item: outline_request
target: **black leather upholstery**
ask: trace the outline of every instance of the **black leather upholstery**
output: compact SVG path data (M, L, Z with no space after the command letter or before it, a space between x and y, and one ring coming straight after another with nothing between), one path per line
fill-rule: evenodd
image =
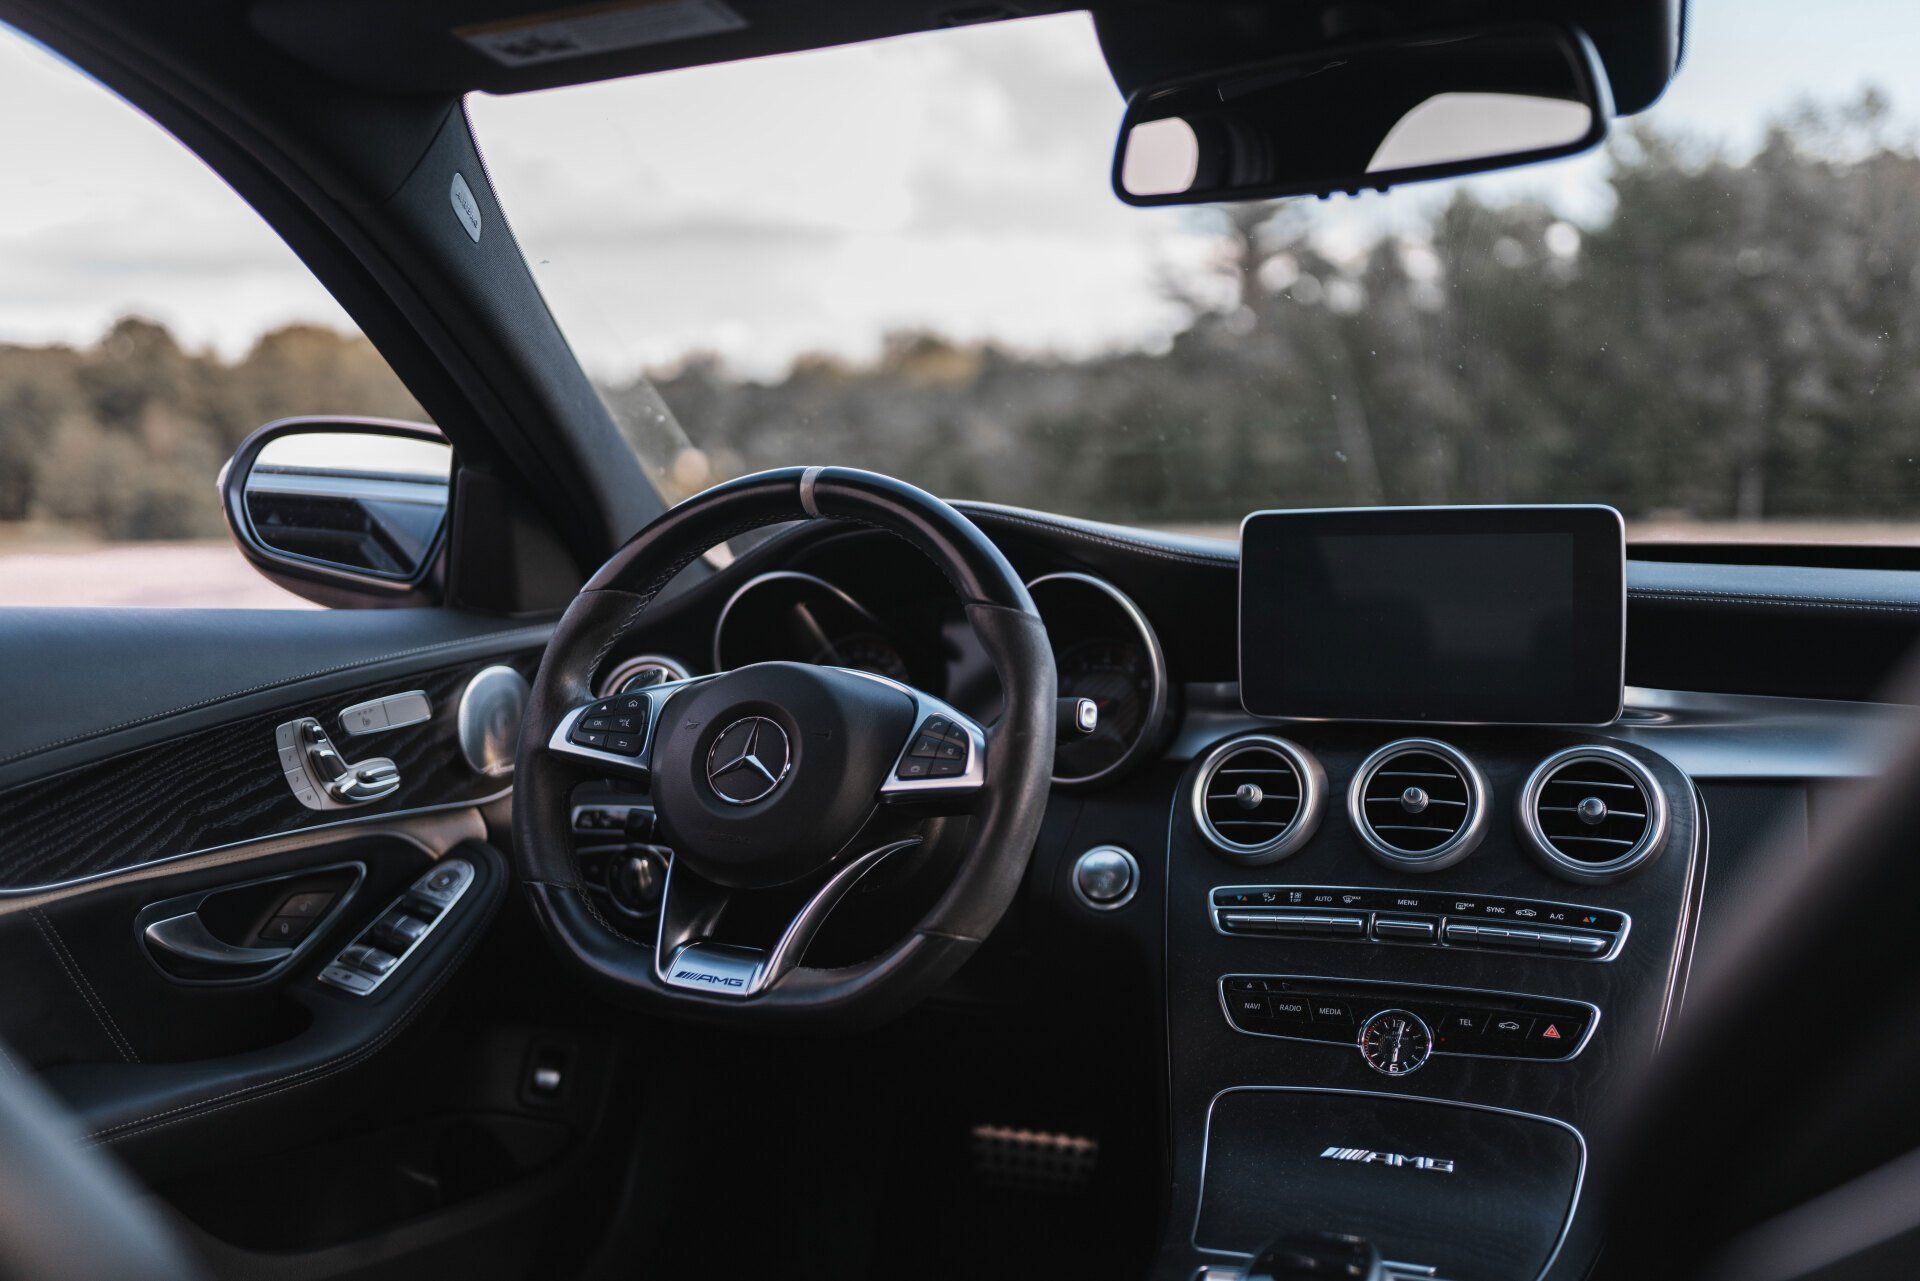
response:
M0 1279L28 1281L184 1281L202 1275L142 1199L138 1188L114 1165L83 1145L54 1100L28 1077L0 1065Z

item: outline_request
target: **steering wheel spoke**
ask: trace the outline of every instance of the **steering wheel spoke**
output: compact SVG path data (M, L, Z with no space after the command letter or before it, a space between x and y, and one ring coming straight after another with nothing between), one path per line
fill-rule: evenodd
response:
M842 668L849 673L894 688L912 697L915 705L913 726L898 752L878 795L886 805L924 805L933 808L951 808L951 802L979 792L985 783L987 737L981 725L946 702L906 684L873 673Z
M808 948L832 912L859 881L894 854L921 844L921 837L911 836L882 843L838 864L807 897L768 946L719 939L715 936L731 902L740 895L670 865L661 905L654 957L657 979L668 987L743 1000L762 993L800 965Z

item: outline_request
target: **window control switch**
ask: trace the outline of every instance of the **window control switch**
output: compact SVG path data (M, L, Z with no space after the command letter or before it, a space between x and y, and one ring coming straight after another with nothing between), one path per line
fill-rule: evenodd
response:
M381 919L371 933L376 940L391 943L395 952L404 952L429 931L429 924L415 916L396 910L388 913Z
M370 946L356 945L346 949L340 954L339 962L343 965L375 975L384 975L398 963L398 957L392 954Z

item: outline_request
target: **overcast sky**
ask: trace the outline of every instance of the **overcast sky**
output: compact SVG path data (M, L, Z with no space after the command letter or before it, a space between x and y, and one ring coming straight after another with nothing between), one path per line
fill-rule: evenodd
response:
M1190 213L1127 210L1106 188L1119 102L1084 15L1069 15L504 99L471 99L475 127L516 232L576 350L594 373L612 377L695 350L715 350L747 369L770 373L801 350L869 353L886 329L924 324L952 334L1070 352L1152 340L1175 324L1156 282L1191 261ZM266 327L292 320L349 323L285 248L221 183L147 121L53 56L0 27L0 342L90 342L114 317L133 310L163 319L187 341L237 355ZM1697 4L1687 66L1653 118L1738 142L1797 95L1839 96L1870 80L1889 89L1904 118L1914 105L1904 90L1920 41L1885 28L1910 24L1909 0L1709 0ZM1542 191L1579 214L1594 212L1600 162L1590 157L1481 181L1502 192ZM1376 226L1381 215L1446 194L1434 189L1332 203L1320 214L1336 233Z

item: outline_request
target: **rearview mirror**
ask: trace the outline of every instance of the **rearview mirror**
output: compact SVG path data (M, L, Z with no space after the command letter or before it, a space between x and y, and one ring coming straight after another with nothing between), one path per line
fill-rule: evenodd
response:
M331 604L363 604L416 593L438 558L448 511L453 451L436 429L420 424L363 419L291 419L267 425L246 440L222 473L223 506L231 533L245 555L265 574L302 595Z
M1318 51L1146 87L1129 99L1112 168L1115 191L1125 203L1142 206L1248 200L1307 194L1323 196L1520 165L1587 151L1604 140L1612 112L1605 76L1591 42L1576 29L1528 24L1416 37Z

